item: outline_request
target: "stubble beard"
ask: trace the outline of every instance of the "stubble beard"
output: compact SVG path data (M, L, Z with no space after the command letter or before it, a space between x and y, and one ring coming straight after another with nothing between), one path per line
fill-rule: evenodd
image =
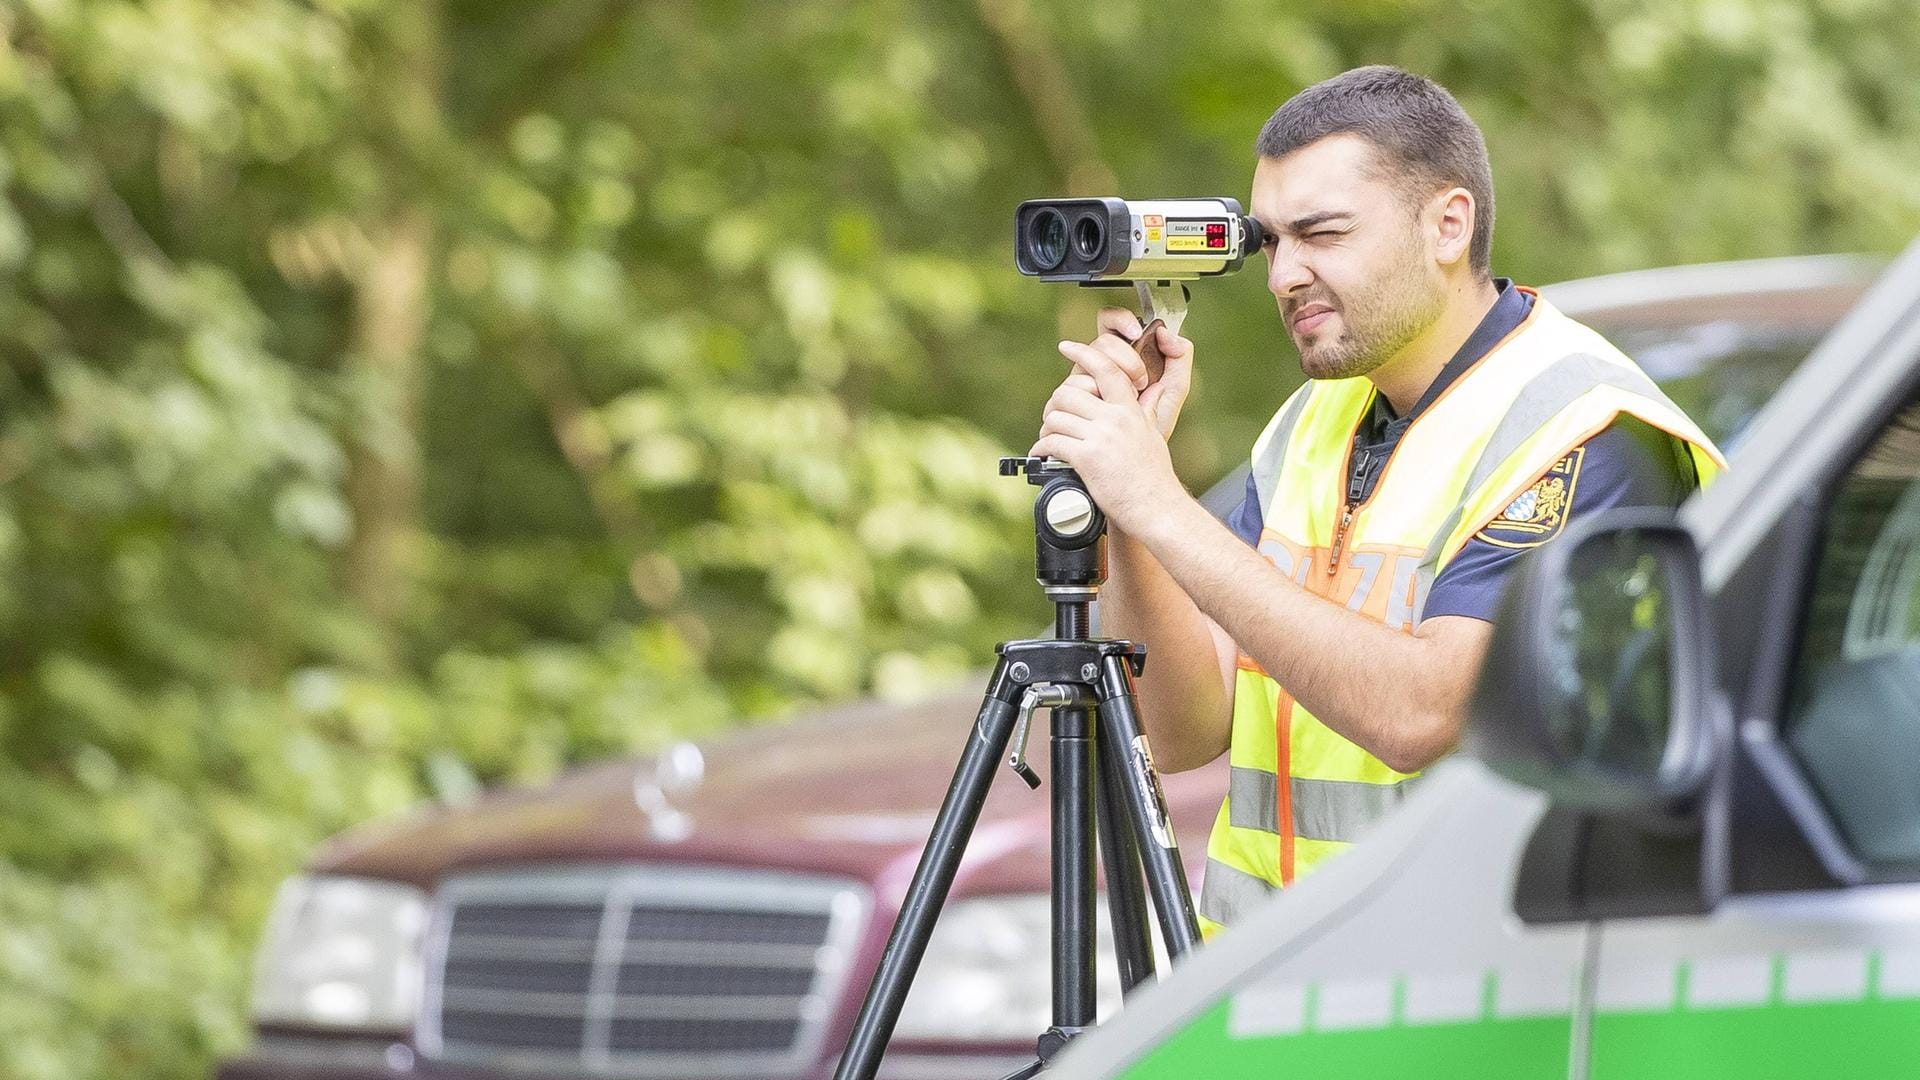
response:
M1445 309L1445 289L1425 276L1419 266L1410 261L1371 282L1364 290L1342 303L1335 298L1304 297L1294 308L1313 302L1329 303L1339 314L1342 332L1334 339L1309 346L1295 338L1303 372L1309 379L1324 380L1343 379L1366 375L1388 361L1431 326Z

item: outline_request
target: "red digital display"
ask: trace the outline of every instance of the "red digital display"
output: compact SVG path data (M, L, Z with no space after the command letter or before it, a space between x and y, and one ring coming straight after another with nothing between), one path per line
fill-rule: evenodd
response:
M1210 222L1205 225L1206 247L1210 249L1225 249L1227 245L1227 225L1223 222Z

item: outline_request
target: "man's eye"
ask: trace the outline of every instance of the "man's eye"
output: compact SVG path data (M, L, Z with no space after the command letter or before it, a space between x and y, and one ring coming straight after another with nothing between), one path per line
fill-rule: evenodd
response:
M1333 230L1320 230L1306 234L1306 239L1318 239L1334 237L1342 235L1340 232Z

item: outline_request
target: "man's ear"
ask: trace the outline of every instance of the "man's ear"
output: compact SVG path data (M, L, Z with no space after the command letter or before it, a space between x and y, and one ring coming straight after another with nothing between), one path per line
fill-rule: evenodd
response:
M1477 208L1473 195L1464 188L1456 187L1436 195L1430 207L1435 245L1435 260L1443 266L1452 266L1469 256Z

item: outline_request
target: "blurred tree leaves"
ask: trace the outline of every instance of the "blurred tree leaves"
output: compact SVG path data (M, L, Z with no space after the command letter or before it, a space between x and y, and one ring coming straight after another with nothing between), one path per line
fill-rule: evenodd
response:
M464 799L481 783L537 781L572 763L862 693L911 696L984 665L992 641L1037 626L1023 485L993 475L994 455L1024 449L1059 364L1051 341L1084 332L1103 297L1021 281L1006 263L1007 218L1018 199L1117 184L1126 195L1245 193L1257 127L1288 93L1354 63L1397 62L1440 77L1487 129L1500 189L1496 268L1527 281L1701 259L1899 247L1920 225L1920 13L1900 0L1594 0L1187 5L1177 21L1136 0L1087 8L1048 0L506 4L469 0L10 0L0 4L0 685L0 1076L195 1077L243 1040L247 957L271 889L321 835L426 798ZM1298 375L1255 271L1196 289L1200 379L1175 455L1196 487L1226 470Z

